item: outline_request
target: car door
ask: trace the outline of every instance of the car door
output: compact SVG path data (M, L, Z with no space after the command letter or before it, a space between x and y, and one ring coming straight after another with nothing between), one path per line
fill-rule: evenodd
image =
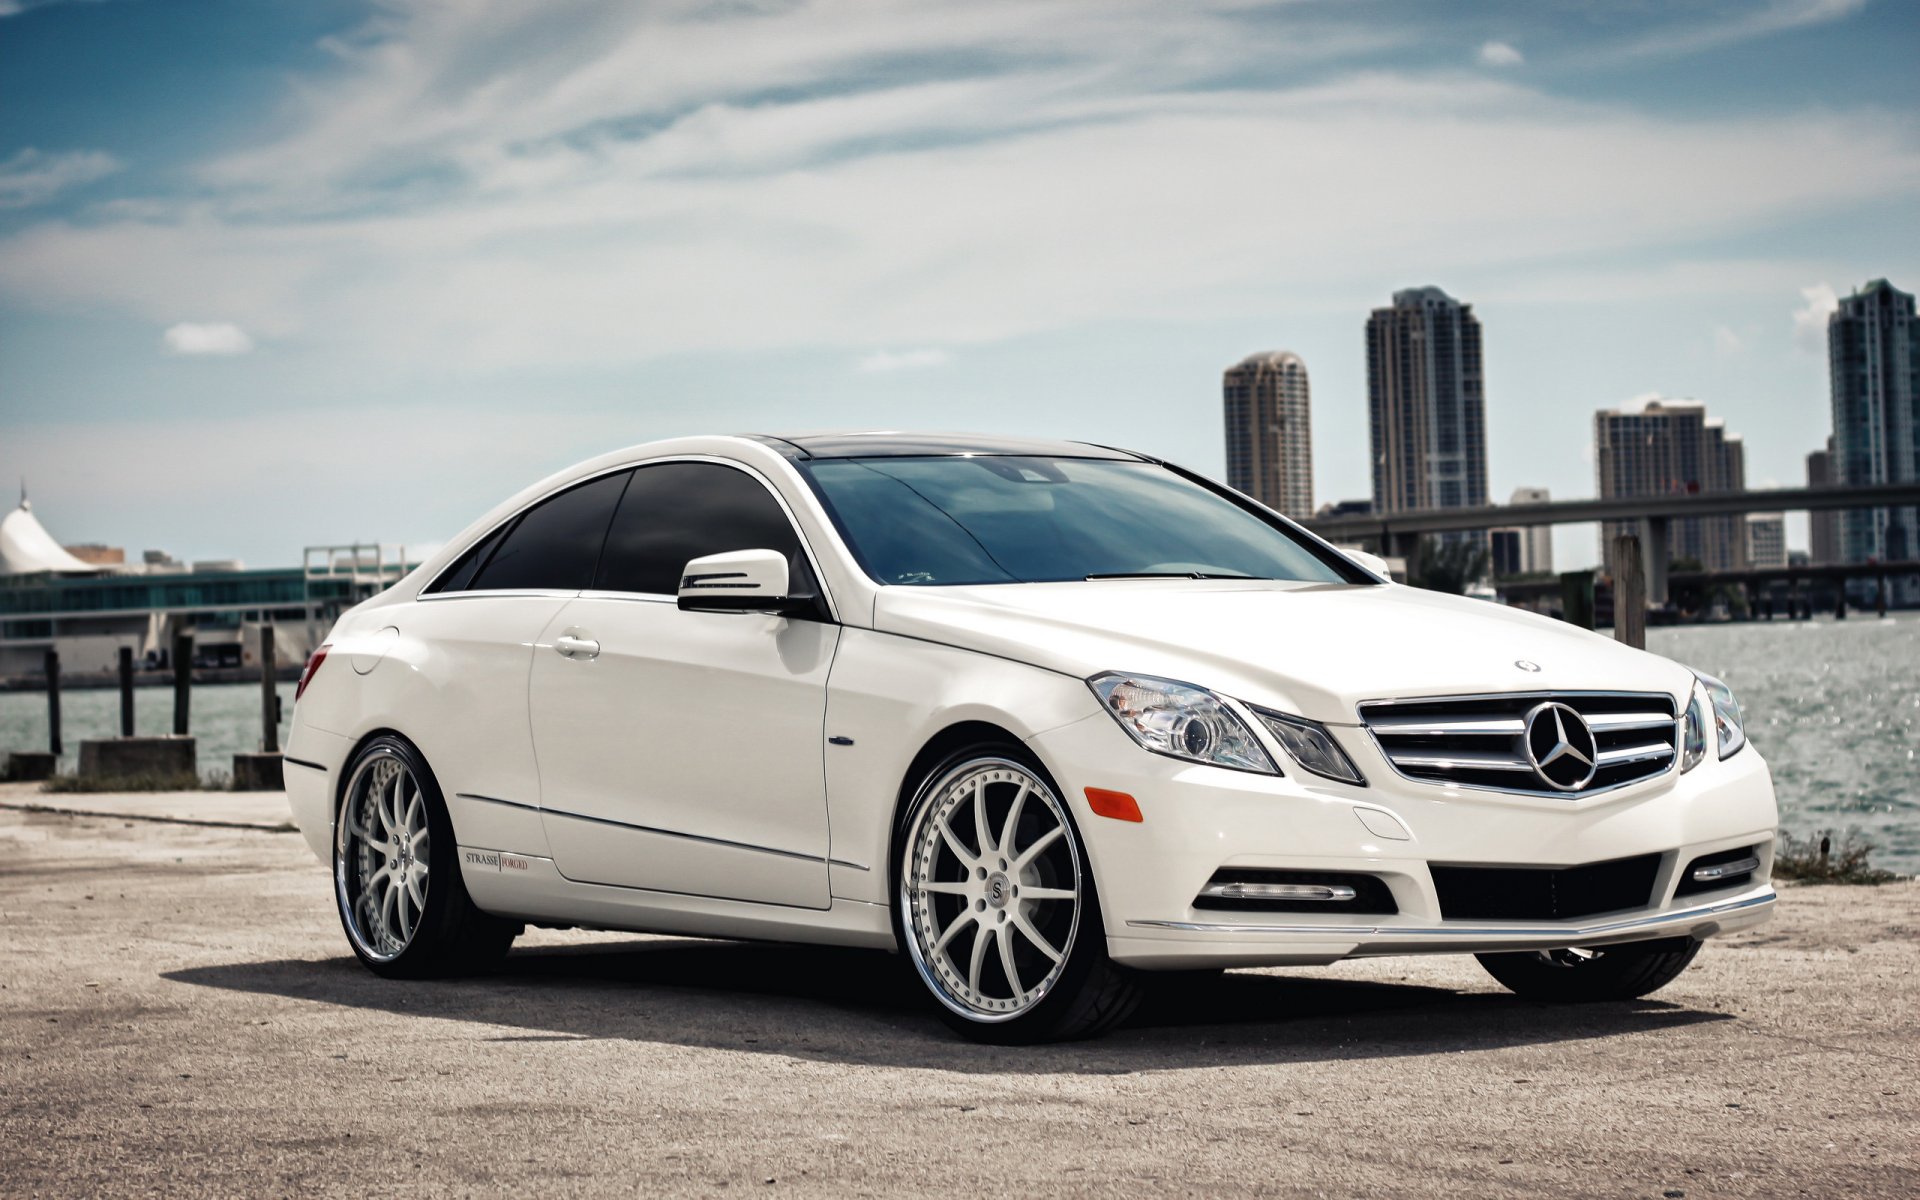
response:
M529 817L537 804L539 785L526 705L526 683L538 635L571 598L589 584L616 503L625 485L625 470L570 487L523 510L478 541L424 588L417 602L395 620L404 636L427 652L408 661L434 698L431 704L413 704L404 727L432 763L463 840L498 849L541 852L545 838L536 821L515 819L516 806Z
M815 572L787 510L768 483L740 466L712 460L678 460L637 467L619 504L592 588L567 604L538 640L530 679L529 704L542 790L542 818L556 865L570 879L685 894L819 908L828 907L827 822L823 756L825 685L840 629L827 618L680 611L675 600L682 569L693 558L738 549L772 548L788 555L794 589L818 590Z

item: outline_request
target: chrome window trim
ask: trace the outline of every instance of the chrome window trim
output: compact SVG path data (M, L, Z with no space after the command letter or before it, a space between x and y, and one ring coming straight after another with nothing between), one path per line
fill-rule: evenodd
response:
M750 464L710 454L682 454L627 462L571 481L524 504L466 542L414 598L417 602L461 597L514 596L560 597L567 598L669 600L677 603L677 596L598 589L469 589L453 592L431 591L453 568L464 554L533 508L566 491L617 473L635 471L648 467L681 462L708 463L738 470L755 480L775 499L801 546L832 621L841 624L837 603L820 565L820 559L792 505L765 474Z
M1684 734L1685 706L1677 697L1661 692L1614 690L1536 690L1440 695L1359 701L1354 707L1373 747L1395 775L1408 782L1422 786L1551 800L1561 804L1577 804L1589 798L1658 782L1678 773ZM1544 788L1514 788L1425 778L1403 772L1378 737L1365 712L1370 708L1390 708L1397 705L1533 700L1546 701L1565 698L1643 699L1662 696L1675 707L1673 752L1665 769L1632 780L1573 792L1551 791Z

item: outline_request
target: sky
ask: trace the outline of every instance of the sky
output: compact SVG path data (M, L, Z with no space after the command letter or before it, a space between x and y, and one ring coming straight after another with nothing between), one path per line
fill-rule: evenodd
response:
M1793 485L1831 429L1823 327L1835 300L1875 277L1920 288L1920 5L1903 0L1459 0L1192 0L651 0L301 0L0 0L0 481L22 478L55 537L269 566L297 563L303 545L362 540L432 547L529 481L611 447L688 433L890 428L1029 434L1121 444L1223 474L1220 372L1259 350L1298 352L1311 372L1316 502L1368 495L1364 321L1399 288L1435 284L1473 307L1483 323L1491 492L1543 485L1562 498L1594 494L1593 412L1653 394L1697 398L1746 440L1749 485ZM1557 567L1579 567L1598 556L1591 527L1556 531Z

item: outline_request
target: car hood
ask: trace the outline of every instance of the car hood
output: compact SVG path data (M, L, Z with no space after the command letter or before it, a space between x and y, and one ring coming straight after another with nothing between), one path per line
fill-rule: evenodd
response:
M1555 620L1488 602L1397 585L1308 584L1270 581L1114 580L937 588L882 588L874 612L875 629L971 649L1082 677L1109 670L1158 675L1330 723L1355 723L1360 701L1421 696L1549 690L1662 692L1680 699L1692 685L1692 673L1672 661Z

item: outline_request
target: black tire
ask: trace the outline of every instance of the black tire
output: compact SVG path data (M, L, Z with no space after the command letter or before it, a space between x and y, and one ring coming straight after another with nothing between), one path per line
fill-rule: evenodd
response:
M967 747L946 757L915 781L912 800L904 807L895 832L893 862L894 927L908 968L925 990L937 1014L951 1029L971 1040L988 1044L1021 1045L1089 1038L1107 1031L1134 1011L1143 995L1137 974L1111 961L1107 955L1105 933L1097 887L1069 806L1044 766L1023 745L988 742ZM975 1013L958 999L945 993L928 967L911 922L910 906L905 888L909 839L922 811L937 798L936 785L973 764L993 761L1017 763L1053 792L1068 835L1063 839L1080 883L1079 912L1056 979L1044 995L1019 1015Z
M1662 988L1679 976L1695 958L1704 943L1698 939L1683 937L1580 950L1482 954L1475 957L1493 978L1521 997L1552 1003L1586 1003L1638 999Z
M367 742L348 764L335 815L334 868L336 906L347 939L357 958L371 971L386 978L430 978L477 972L496 965L525 926L483 913L473 903L462 881L455 836L440 788L423 757L411 743L395 735L382 735ZM364 890L359 885L373 859L344 829L348 804L362 802L361 782L396 765L404 770L416 786L427 829L425 902L405 942L397 948L356 925L351 897Z

